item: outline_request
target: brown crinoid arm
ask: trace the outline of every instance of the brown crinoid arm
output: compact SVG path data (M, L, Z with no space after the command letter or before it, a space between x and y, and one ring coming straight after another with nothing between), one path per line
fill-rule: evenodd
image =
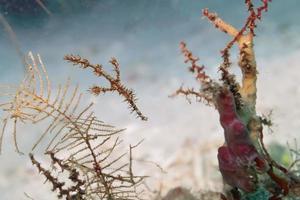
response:
M200 83L201 87L200 89L188 88L183 88L183 85L172 94L171 93L170 97L174 97L180 95L181 95L185 96L189 103L191 103L191 101L189 97L191 96L195 97L197 101L203 101L207 103L209 105L214 105L213 96L214 91L215 91L218 86L216 82L212 80L210 76L206 74L204 65L200 65L198 64L199 58L193 55L192 51L188 49L186 43L181 41L180 45L180 49L185 58L184 62L189 64L190 65L188 68L190 72L194 74L196 80Z
M108 81L110 85L110 87L104 87L95 85L90 88L90 92L95 95L98 95L102 93L109 92L117 92L119 95L124 97L124 101L127 102L131 111L136 113L138 117L142 120L147 120L147 117L142 114L142 113L137 106L136 103L137 100L133 91L125 86L121 81L120 78L120 71L119 64L115 57L110 60L110 63L113 67L115 73L114 77L108 73L103 69L102 65L96 64L95 65L90 63L87 59L82 58L79 56L69 55L65 55L64 59L70 62L74 65L78 65L82 67L84 69L88 68L92 69L95 75L99 77L102 77Z
M52 165L57 164L59 169L63 172L63 171L67 171L69 175L67 179L69 183L68 185L66 180L60 180L58 176L54 175L53 171L44 168L39 161L36 160L33 154L29 154L33 167L34 166L38 169L39 173L43 175L46 179L46 181L49 181L52 185L52 191L56 191L58 199L62 199L63 198L67 200L76 199L81 200L85 199L85 192L84 187L85 181L81 179L79 172L77 169L72 167L67 164L64 164L63 161L56 158L54 154L50 154L52 161Z

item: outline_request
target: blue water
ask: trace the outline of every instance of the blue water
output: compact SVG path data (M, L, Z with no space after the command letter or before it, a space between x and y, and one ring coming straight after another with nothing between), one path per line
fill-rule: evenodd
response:
M151 65L150 72L164 70L171 71L178 69L173 62L178 56L178 44L181 40L185 40L195 52L202 57L204 62L211 66L217 63L214 57L229 38L225 35L217 31L205 20L201 20L201 10L207 7L215 11L225 20L239 27L244 23L246 14L243 1L231 0L222 1L202 0L188 0L184 1L174 0L165 1L159 0L131 0L123 1L119 0L99 1L87 0L85 4L80 1L53 1L44 1L52 15L48 16L33 0L19 1L9 1L1 0L5 3L0 3L1 11L11 25L17 36L21 51L25 54L30 50L42 54L45 59L50 59L54 62L60 60L65 53L80 53L93 59L104 61L111 56L117 56L127 67L123 70L131 70L132 62L142 61ZM263 52L270 51L267 55L287 53L298 48L300 44L297 36L299 31L299 12L300 2L296 0L288 0L286 1L272 1L269 12L264 14L264 18L257 30L257 38L256 47L259 55L265 56ZM8 68L17 71L21 68L13 45L5 31L2 28L0 34L1 38L0 57L5 66L1 65L1 69ZM123 49L110 49L117 44L121 45ZM276 48L267 48L278 45L285 46ZM10 2L8 7L5 2ZM18 7L23 8L18 11Z

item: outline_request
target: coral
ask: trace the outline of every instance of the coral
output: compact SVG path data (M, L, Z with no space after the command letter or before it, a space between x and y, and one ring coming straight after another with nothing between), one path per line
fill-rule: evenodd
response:
M92 110L93 104L80 108L82 95L78 92L80 87L71 88L70 80L62 87L57 87L57 94L52 96L53 87L48 76L46 69L39 55L35 56L30 52L27 58L27 72L25 77L19 86L8 88L13 90L2 94L7 96L8 100L0 105L5 115L3 121L3 126L0 139L1 144L3 135L6 131L10 121L12 121L14 142L16 151L23 154L18 147L17 135L19 131L18 127L19 123L23 123L33 125L43 122L48 124L43 132L34 144L29 155L32 163L38 170L53 186L53 191L57 192L57 197L68 200L75 199L101 199L105 200L122 199L126 200L141 199L143 189L142 184L145 176L138 176L133 173L133 159L132 152L140 143L129 146L129 152L125 151L121 146L122 141L120 135L123 131L103 122L97 118ZM145 119L146 118L137 108L132 90L130 90L120 83L120 73L117 61L112 59L111 63L115 66L116 78L110 76L100 68L100 65L95 65L95 74L99 76L104 76L111 84L111 89L108 91L117 91L131 105L132 111L136 112L140 118ZM33 152L38 146L42 146L43 151L50 160L52 164L45 167L35 158ZM88 60L84 60L85 66L91 66ZM47 147L43 147L42 141L46 142ZM65 57L74 61L75 57ZM67 177L62 175L63 172L67 173ZM79 58L76 62L83 61Z
M171 96L182 95L187 97L191 96L195 96L197 100L204 100L217 109L220 117L220 123L224 131L225 143L218 150L219 169L222 175L225 184L230 187L225 187L225 194L220 195L222 199L231 199L235 200L246 199L278 200L298 195L294 192L299 186L300 177L279 164L271 157L263 141L263 125L269 126L273 123L263 116L258 115L256 109L257 87L256 88L257 74L257 68L254 50L254 45L255 29L257 25L257 21L261 20L263 12L268 11L270 0L262 0L260 6L256 7L251 0L244 0L249 14L243 27L239 30L222 20L217 14L204 9L202 13L216 28L233 37L221 51L221 56L223 60L219 68L220 76L220 81L213 80L205 73L205 67L198 64L199 58L195 57L184 42L180 42L180 48L185 58L185 63L190 63L189 71L195 74L195 78L199 82L201 86L199 90L192 88L184 89L181 87ZM242 74L242 79L241 83L236 81L236 76L229 71L231 67L230 56L230 50L234 44L237 44L239 51L239 60L238 64Z

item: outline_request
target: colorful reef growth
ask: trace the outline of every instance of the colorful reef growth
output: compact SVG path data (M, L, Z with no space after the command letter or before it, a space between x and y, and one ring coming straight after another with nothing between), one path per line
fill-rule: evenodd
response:
M0 135L0 154L3 135L12 128L12 135L16 152L26 154L19 147L17 138L22 132L19 124L27 124L31 126L37 126L43 123L46 127L34 144L28 155L32 164L51 186L58 199L73 200L90 200L94 199L109 200L122 199L126 200L141 199L144 194L143 183L145 176L136 176L133 171L133 151L140 143L129 145L129 150L124 151L121 136L124 129L119 129L103 122L95 115L92 103L82 107L83 95L80 91L79 86L72 87L69 78L63 86L53 87L40 55L35 56L30 52L26 58L26 74L19 86L2 86L6 90L2 93L6 101L0 105L0 109L3 111L2 128ZM137 117L143 120L147 119L136 106L136 98L133 90L126 87L121 80L120 67L118 62L114 57L110 62L114 70L114 75L109 74L101 64L91 64L88 60L78 56L66 55L65 60L84 69L89 68L98 77L108 81L108 86L98 85L90 87L90 94L99 95L109 92L117 92L129 106L132 112L136 113ZM37 149L44 153L44 163L36 155Z
M250 0L244 0L249 14L243 27L239 30L222 20L217 14L204 9L202 14L206 18L218 29L231 36L231 40L221 52L223 60L219 68L219 71L221 76L219 81L212 80L205 72L203 65L197 65L199 58L195 57L184 42L180 42L180 48L185 58L185 62L190 64L189 70L194 74L201 86L199 90L192 88L179 88L174 95L195 96L197 100L204 101L216 108L220 117L220 123L224 131L225 142L223 146L219 147L218 152L219 169L222 175L224 182L224 191L220 198L224 200L256 199L265 200L296 199L300 197L300 193L298 192L300 177L285 168L272 159L263 142L263 125L270 125L268 120L258 115L256 111L256 93L257 69L253 46L253 40L255 36L255 30L257 22L261 20L263 12L267 12L271 0L261 0L261 5L257 6ZM234 44L238 44L239 54L239 60L238 64L242 74L242 80L240 84L236 79L236 76L230 72L231 63L230 60L230 50Z

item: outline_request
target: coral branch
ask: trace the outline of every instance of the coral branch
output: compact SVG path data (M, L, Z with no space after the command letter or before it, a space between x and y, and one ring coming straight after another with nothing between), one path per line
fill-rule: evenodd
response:
M227 23L220 18L214 13L209 12L207 8L203 10L203 15L209 19L217 28L226 33L232 36L233 38L226 46L222 51L222 56L224 60L224 64L229 58L229 54L228 52L235 42L237 42L239 47L240 51L239 65L241 69L243 77L242 82L242 86L239 91L243 100L251 105L251 109L255 111L256 93L256 65L253 48L253 34L249 33L244 35L252 19L251 17L248 18L244 26L239 31L231 25Z
M217 28L233 37L233 38L226 46L221 52L225 63L229 56L228 50L232 47L234 43L237 43L240 51L239 55L239 65L243 75L242 80L242 87L238 90L244 102L245 101L252 112L255 112L256 96L256 82L257 76L256 65L253 47L253 38L255 35L254 30L256 27L256 21L261 19L262 14L263 10L265 13L268 9L268 3L271 0L262 0L263 5L259 7L255 10L254 6L251 0L245 0L245 3L249 12L249 15L243 27L239 31L231 25L227 23L217 16L217 14L211 12L210 13L208 9L204 9L202 13L206 18L214 24ZM225 71L223 68L223 72ZM249 30L249 32L246 31Z
M207 17L208 20L212 22L215 26L217 28L233 37L236 37L239 33L239 31L234 27L228 23L227 23L220 18L217 14L209 11L210 10L206 8L202 10L202 12L203 16Z

